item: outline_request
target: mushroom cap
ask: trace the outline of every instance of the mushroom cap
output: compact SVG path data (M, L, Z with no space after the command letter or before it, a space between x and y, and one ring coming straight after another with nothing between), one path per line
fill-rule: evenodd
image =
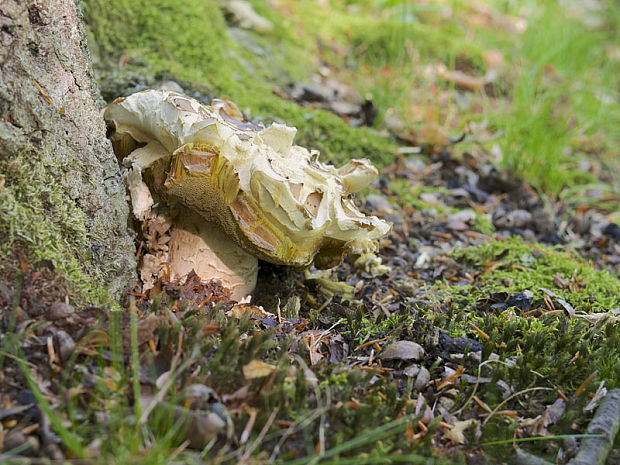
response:
M351 194L369 184L379 173L367 160L354 160L339 169L318 161L318 153L292 144L297 129L276 123L267 128L243 122L230 116L239 114L220 102L212 106L205 106L193 99L174 92L159 90L147 90L116 100L105 109L105 120L114 125L117 135L130 135L138 144L148 144L132 154L123 162L141 171L149 171L154 191L171 201L177 202L206 219L217 223L240 246L254 256L276 264L306 266L313 262L320 268L332 267L339 263L345 253L361 254L377 251L377 240L390 232L392 225L374 216L366 216L358 210L351 198Z

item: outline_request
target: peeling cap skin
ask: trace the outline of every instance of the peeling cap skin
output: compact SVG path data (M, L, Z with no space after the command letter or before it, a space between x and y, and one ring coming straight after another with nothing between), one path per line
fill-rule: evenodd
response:
M195 212L207 220L215 222L241 247L252 255L275 264L305 266L313 262L319 268L327 268L337 265L346 253L362 254L376 251L378 240L391 232L390 224L374 216L366 216L358 210L350 195L368 185L379 173L367 160L354 160L339 169L318 161L318 153L293 144L296 129L278 123L266 128L239 121L240 113L234 106L218 101L212 106L204 106L195 100L174 92L150 89L115 101L105 109L105 120L115 126L117 136L127 135L144 146L125 159L124 163L140 171L150 171L154 190L160 195Z

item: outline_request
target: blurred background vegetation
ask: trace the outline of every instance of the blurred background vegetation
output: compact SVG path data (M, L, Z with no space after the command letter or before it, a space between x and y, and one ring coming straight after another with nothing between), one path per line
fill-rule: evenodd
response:
M366 155L382 166L391 162L395 149L393 139L428 150L441 150L466 134L457 151L493 159L499 166L510 169L545 194L562 197L574 205L587 204L618 211L620 119L618 96L620 80L620 6L612 0L511 1L401 0L334 1L324 0L250 0L254 11L272 24L265 30L239 26L224 1L208 0L109 0L84 0L83 5L100 82L106 99L135 90L145 75L181 80L204 86L214 95L231 97L251 116L283 120L300 128L297 142L317 148L334 161ZM277 90L308 79L315 74L339 80L373 101L379 113L372 128L354 131L335 115L298 105L279 96ZM118 82L132 84L121 89Z

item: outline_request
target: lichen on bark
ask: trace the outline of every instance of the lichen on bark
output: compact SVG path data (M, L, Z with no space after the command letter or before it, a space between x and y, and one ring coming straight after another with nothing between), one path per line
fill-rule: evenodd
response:
M0 177L4 185L0 190L0 262L12 254L18 244L34 260L45 260L66 273L77 298L119 296L135 274L135 248L127 224L128 207L117 163L105 134L104 124L96 104L97 88L90 72L85 37L75 3L71 0L49 2L6 0L0 4Z

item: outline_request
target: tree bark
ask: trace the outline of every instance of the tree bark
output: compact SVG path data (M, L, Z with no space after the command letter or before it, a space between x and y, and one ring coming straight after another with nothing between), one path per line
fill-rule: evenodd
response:
M128 226L128 207L118 165L106 136L104 123L97 104L99 94L89 69L88 52L81 20L73 0L36 1L2 0L0 4L0 239L0 259L5 258L19 242L38 259L50 261L86 290L104 289L117 298L135 275L135 247Z

